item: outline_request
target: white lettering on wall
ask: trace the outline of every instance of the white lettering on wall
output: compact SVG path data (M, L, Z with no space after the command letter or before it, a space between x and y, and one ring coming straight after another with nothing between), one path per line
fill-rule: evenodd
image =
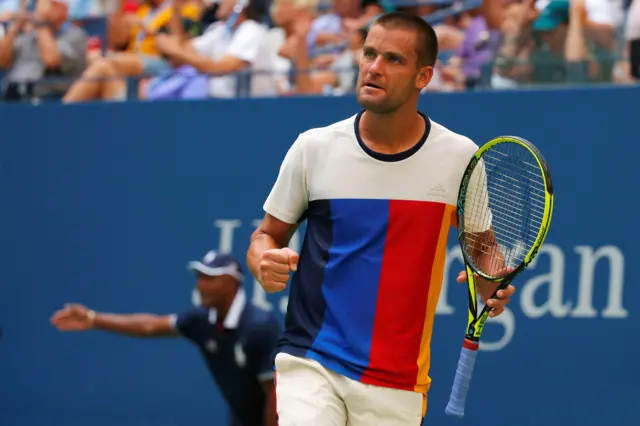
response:
M602 318L615 319L629 317L629 312L623 307L624 295L624 255L619 248L611 245L596 247L582 245L574 247L577 281L567 282L566 266L567 254L560 246L546 243L527 269L528 280L524 281L517 278L515 284L521 311L527 318L538 318L549 316L559 319L566 318L597 318L599 313ZM436 310L436 315L454 315L455 309L449 302L449 286L457 284L455 280L459 271L464 269L463 258L459 246L448 247L445 263L442 288ZM487 326L492 327L498 326L503 329L498 340L483 339L480 348L485 351L499 351L510 343L516 331L516 323L513 311L515 298L501 316L487 320ZM267 296L257 281L253 278L253 304L271 311L274 307L284 314L287 308L288 296L283 293ZM214 221L214 225L219 231L218 250L223 251L233 251L234 245L235 231L243 225L239 219L222 219ZM594 288L597 284L599 289L607 285L607 297L603 306L594 307ZM299 253L302 239L298 230L291 239L289 247ZM596 271L608 271L608 280L603 282L595 282ZM577 295L577 302L570 301L564 291L573 289ZM454 290L455 297L464 297L466 302L466 288L461 284L461 291ZM254 230L260 225L262 219L256 219L250 222ZM542 261L548 259L548 268L541 269ZM459 317L466 319L466 314ZM465 331L462 323L461 332ZM196 303L197 295L193 295ZM242 246L248 245L248 240Z
M263 309L270 311L273 309L273 305L271 303L267 298L267 293L263 289L260 284L256 279L253 279L253 291L252 302L257 306Z
M571 317L584 318L591 318L596 316L597 312L593 306L593 296L594 280L596 264L601 260L607 260L609 272L608 289L608 294L606 307L602 312L602 317L607 318L625 318L629 315L622 305L623 300L624 272L624 256L620 249L611 245L607 245L595 250L591 247L587 246L578 246L573 250L580 255L580 264L578 288L579 289L577 306L571 313Z
M538 254L530 264L528 268L532 270L536 269L539 259L543 256L548 256L550 265L548 273L539 274L522 284L520 302L520 306L524 314L531 318L538 318L549 314L557 318L565 317L569 312L571 308L571 303L563 303L565 260L562 250L557 246L550 244L542 246ZM548 292L548 296L546 301L539 305L535 305L535 296L538 291L546 285Z
M234 233L235 229L241 227L241 221L236 219L231 220L218 220L214 221L214 226L219 229L219 236L218 251L224 253L231 253L233 250Z

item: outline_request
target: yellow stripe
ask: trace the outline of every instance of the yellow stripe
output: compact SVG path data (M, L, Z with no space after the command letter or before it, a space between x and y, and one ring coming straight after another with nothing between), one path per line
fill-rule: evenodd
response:
M434 317L436 308L442 285L447 244L449 230L451 223L451 216L456 207L446 204L444 212L431 274L427 308L424 322L419 355L417 360L418 368L418 372L416 384L413 389L417 392L427 393L431 380L428 375L430 364L430 344Z
M426 414L427 406L427 399L426 394L423 394L422 414L423 419Z

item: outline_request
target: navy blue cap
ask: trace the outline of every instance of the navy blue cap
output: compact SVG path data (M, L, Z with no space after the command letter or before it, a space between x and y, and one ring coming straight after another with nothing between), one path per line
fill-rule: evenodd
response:
M245 277L240 263L231 254L221 253L211 250L204 257L201 261L192 261L188 263L187 268L192 271L197 271L205 275L213 277L224 275L229 275L241 281Z

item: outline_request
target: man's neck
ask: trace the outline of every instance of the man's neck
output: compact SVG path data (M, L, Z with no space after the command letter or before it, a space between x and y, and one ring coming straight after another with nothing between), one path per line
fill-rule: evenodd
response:
M232 302L233 304L233 299L231 299L220 303L215 307L217 316L217 322L221 322L220 323L224 322L227 316L230 309Z
M237 291L232 293L229 297L224 300L222 300L213 308L216 310L217 318L217 322L221 323L225 320L234 301L237 294Z
M381 154L396 154L407 150L419 142L424 134L426 124L423 118L417 112L415 108L407 109L403 108L390 114L377 114L370 111L365 111L360 120L359 127L360 135L363 141L370 149Z

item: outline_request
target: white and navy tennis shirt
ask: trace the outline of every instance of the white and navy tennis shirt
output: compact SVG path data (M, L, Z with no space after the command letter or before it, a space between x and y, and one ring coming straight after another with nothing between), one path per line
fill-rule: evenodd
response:
M314 359L329 369L365 383L425 393L429 387L430 343L433 320L442 282L448 232L456 220L455 209L460 182L465 169L478 147L468 138L455 133L425 117L426 130L420 141L407 151L392 155L376 153L365 145L358 134L360 113L327 127L312 129L300 135L290 148L281 166L277 180L264 205L266 213L292 225L306 218L307 228L297 271L292 279L284 332L277 351Z

